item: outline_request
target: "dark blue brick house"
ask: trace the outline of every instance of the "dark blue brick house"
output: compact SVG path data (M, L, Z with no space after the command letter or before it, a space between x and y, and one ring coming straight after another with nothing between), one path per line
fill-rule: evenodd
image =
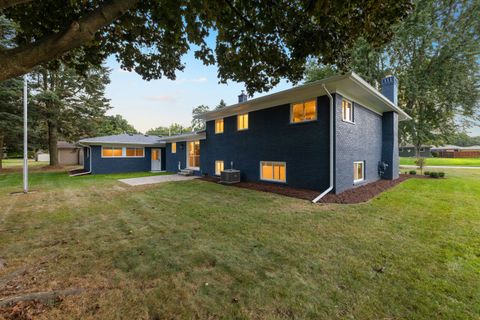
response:
M219 176L224 169L239 169L243 181L259 181L319 191L319 198L329 192L339 193L351 188L380 179L397 179L399 174L398 151L398 121L411 119L408 115L397 106L398 81L392 75L382 80L382 92L378 91L354 73L347 73L250 100L242 93L237 104L205 113L198 117L206 121L206 129L201 132L169 137L157 137L156 146L161 149L162 169L171 172L188 169L198 175ZM149 171L148 164L149 160L145 158L145 163L135 166ZM123 170L130 165L126 163L118 170Z

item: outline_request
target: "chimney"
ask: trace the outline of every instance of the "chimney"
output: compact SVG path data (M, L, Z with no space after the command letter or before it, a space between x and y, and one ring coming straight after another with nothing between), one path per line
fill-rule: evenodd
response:
M381 80L381 93L388 99L396 106L398 105L398 81L396 77L392 75L386 77Z
M242 90L240 95L238 97L238 103L242 103L246 102L248 97L247 96L244 92L244 90Z

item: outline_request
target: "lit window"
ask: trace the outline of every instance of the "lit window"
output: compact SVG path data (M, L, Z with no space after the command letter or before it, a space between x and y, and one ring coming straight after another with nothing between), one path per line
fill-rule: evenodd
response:
M123 149L120 147L102 147L102 157L122 157L123 155Z
M151 160L159 160L160 151L157 149L152 149L151 152Z
M224 169L224 161L218 160L216 161L215 162L215 175L220 175L221 173Z
M345 121L349 122L353 122L353 107L352 102L344 99L342 101L342 120Z
M309 100L301 102L292 104L291 107L291 122L294 123L309 121L312 121L317 119L316 103L316 100Z
M354 183L364 181L364 161L357 161L355 162L354 163Z
M126 150L126 157L144 157L144 149L142 148L127 147Z
M286 182L286 163L282 162L274 162L262 161L260 165L261 166L260 170L261 174L261 180L281 182Z
M249 128L248 117L248 113L244 114L242 114L237 116L237 130L246 130Z
M216 134L223 133L224 131L224 120L223 118L221 119L216 119L215 122L215 132Z
M200 142L198 141L190 141L192 142L188 142L188 167L191 168L199 168L200 166Z
M177 146L175 142L174 141L171 145L171 153L176 153L177 149Z

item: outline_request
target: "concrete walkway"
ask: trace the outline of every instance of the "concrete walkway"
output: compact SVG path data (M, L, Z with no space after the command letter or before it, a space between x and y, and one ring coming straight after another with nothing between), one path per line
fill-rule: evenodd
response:
M173 181L183 181L190 180L198 178L197 176L182 176L174 174L170 174L172 175L163 175L143 177L135 178L123 179L119 179L120 182L127 184L131 186L135 186L161 183Z
M436 168L441 169L480 169L480 166L426 166L423 168L434 169ZM414 165L400 165L401 168L418 168L418 166Z

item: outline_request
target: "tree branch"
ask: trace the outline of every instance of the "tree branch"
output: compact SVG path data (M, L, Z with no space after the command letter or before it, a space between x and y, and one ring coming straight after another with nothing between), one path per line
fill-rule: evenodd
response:
M225 0L225 1L227 4L232 10L237 15L249 26L253 28L254 28L254 24L247 18L232 4L230 0Z
M33 1L31 0L0 0L0 10L6 9L17 5L27 3Z
M108 25L131 9L135 7L139 0L108 0L98 8L77 21L73 21L67 29L57 33L53 33L42 38L33 43L12 49L4 50L0 52L0 81L24 74L37 65L48 61L58 57L71 50L82 46L83 44L92 39L98 30ZM13 0L0 0L1 1L15 1Z

